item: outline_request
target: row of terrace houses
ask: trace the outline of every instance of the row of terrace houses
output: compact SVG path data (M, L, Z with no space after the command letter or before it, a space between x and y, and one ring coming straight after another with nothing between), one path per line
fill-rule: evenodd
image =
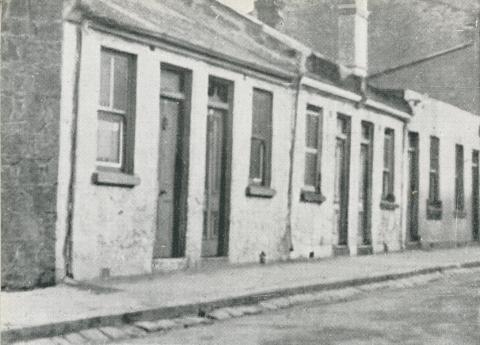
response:
M2 287L13 288L48 285L67 277L80 280L142 274L200 267L206 262L250 263L303 258L321 258L336 255L361 255L412 248L465 244L479 239L479 177L480 117L413 91L378 89L367 84L367 1L351 1L338 7L342 40L340 55L351 56L352 65L341 66L301 43L248 16L244 16L214 0L82 0L35 8L37 16L55 13L58 19L49 28L58 34L50 40L62 47L56 61L59 69L43 67L46 61L36 61L40 75L49 74L41 86L49 90L50 84L59 82L52 112L39 112L54 138L49 145L51 169L46 169L36 147L24 146L21 155L14 148L20 137L28 135L13 128L23 109L29 112L30 103L1 118L8 136L2 138ZM27 50L15 49L19 36L10 23L36 20L29 8L19 9L7 1L2 15L2 65L2 78L13 77L12 68L29 64ZM1 89L5 99L18 95L14 81ZM29 158L31 178L24 181L23 165L11 161ZM21 37L42 38L26 24ZM39 200L37 184L50 191ZM48 135L41 128L34 136ZM38 96L43 90L36 89L29 92Z

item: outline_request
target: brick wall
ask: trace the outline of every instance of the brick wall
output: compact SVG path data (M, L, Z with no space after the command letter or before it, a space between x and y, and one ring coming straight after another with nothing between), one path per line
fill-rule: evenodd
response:
M2 288L27 288L54 284L55 250L56 194L58 155L58 137L60 102L61 41L62 37L62 14L63 0L3 0L2 5L1 44L1 133L2 191L1 195L2 229L1 257L2 267Z

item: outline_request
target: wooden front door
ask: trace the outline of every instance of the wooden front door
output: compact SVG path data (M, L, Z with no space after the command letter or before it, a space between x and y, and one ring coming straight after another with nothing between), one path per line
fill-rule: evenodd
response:
M334 203L336 219L335 221L336 227L336 232L338 235L338 245L343 246L348 245L348 213L349 191L349 173L350 128L350 122L347 117L339 115L337 119L337 130L335 156L335 198Z
M410 132L408 134L408 190L407 221L408 239L409 242L415 242L419 241L418 228L419 197L419 142L418 133Z
M161 116L160 121L159 173L159 187L156 238L154 248L154 258L180 257L184 255L185 240L187 187L188 173L189 120L188 91L186 87L188 79L185 72L170 69L162 65L160 107Z
M228 214L229 200L228 196L229 192L230 178L230 135L230 88L228 83L211 77L209 91L209 103L207 119L206 167L205 182L205 196L204 219L202 249L202 256L206 257L223 256L227 255Z
M472 154L472 226L473 240L479 241L480 239L480 185L479 181L480 177L479 166L479 157L480 155L478 150L474 150Z
M373 141L373 124L368 122L362 122L361 136L360 155L359 198L359 220L358 245L367 246L371 245L371 196L372 174Z

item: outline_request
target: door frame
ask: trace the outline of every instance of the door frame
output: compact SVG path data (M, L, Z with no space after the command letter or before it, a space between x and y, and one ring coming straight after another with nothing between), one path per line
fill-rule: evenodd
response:
M187 69L166 63L160 63L161 70L168 70L182 74L185 89L183 94L182 115L181 123L177 125L177 149L174 167L175 172L174 191L174 209L172 229L172 253L170 257L156 257L154 252L154 259L180 258L185 257L186 241L187 221L188 213L189 169L191 110L192 78L192 71ZM160 105L161 98L180 99L178 95L161 91L158 100ZM157 214L156 231L159 231L159 220L160 214L159 209L161 201L159 191L157 199ZM161 157L159 156L158 181L160 185L162 174ZM160 117L160 131L161 133L162 120ZM159 145L162 144L160 139Z
M233 140L232 136L233 118L234 88L234 82L226 79L210 75L208 79L209 87L211 82L218 82L226 85L228 89L227 100L228 107L208 100L207 109L207 114L209 108L216 108L227 111L224 120L224 143L222 151L224 171L222 175L222 181L220 201L220 216L218 240L218 254L212 257L227 257L229 250L230 217L231 205L231 185L232 163L232 148ZM208 150L205 151L205 162L207 163ZM203 227L206 227L206 218L203 222ZM210 257L201 255L204 258L212 258ZM202 236L202 247L203 245L203 234ZM208 144L204 145L207 149ZM205 198L208 196L205 192ZM202 227L202 235L204 229ZM205 173L205 180L207 176Z
M361 121L360 142L360 151L363 145L368 146L367 157L367 183L363 186L363 190L359 190L359 193L364 193L366 194L364 199L362 199L363 203L362 207L363 215L362 219L357 220L362 223L362 243L357 243L357 247L367 247L371 248L373 244L372 241L372 197L373 175L374 142L375 130L375 126L373 122L363 120ZM369 128L369 135L367 139L363 137L363 125ZM365 243L364 233L367 232L368 234L369 243ZM363 170L361 170L361 177L363 177ZM359 169L363 169L363 165L361 165ZM360 154L360 161L361 159L361 152ZM363 164L362 160L360 163ZM369 250L370 254L371 250Z
M480 203L480 190L479 192L480 184L480 150L472 150L472 195L471 199L472 205L472 241L480 241L480 209L479 211ZM476 178L477 185L474 184Z
M420 197L419 193L420 185L420 137L418 132L409 131L407 135L408 144L407 151L408 176L407 199L407 239L408 243L416 243L420 241L419 230L419 209ZM411 219L412 211L413 206L411 200L412 200L411 191L412 180L411 169L412 169L410 155L413 152L415 152L415 158L414 165L415 163L416 187L416 193L417 191L416 200L417 198L416 205L415 210L414 210L416 218L416 227L415 231L416 235L416 238L412 238L412 223ZM416 143L413 151L411 143L411 138L415 137Z
M351 117L342 113L337 113L336 120L337 125L339 119L345 121L346 129L346 134L338 133L338 129L336 129L335 136L335 145L337 145L338 139L344 141L344 155L342 165L344 164L342 171L340 172L345 183L344 188L340 190L340 199L338 203L338 212L339 212L337 240L335 244L334 244L336 248L347 248L346 252L349 252L348 248L349 244L349 224L350 204L349 206L350 198L350 175L351 161L350 163L351 155L351 130L352 128ZM341 243L341 233L343 229L345 233L345 243ZM345 218L342 222L342 208L345 207L344 214L345 212ZM345 252L343 250L337 250L338 254Z

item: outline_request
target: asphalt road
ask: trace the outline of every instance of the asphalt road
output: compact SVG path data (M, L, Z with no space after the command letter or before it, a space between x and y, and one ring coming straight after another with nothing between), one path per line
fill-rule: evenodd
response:
M198 344L287 345L293 344L340 345L426 344L431 345L480 345L480 275L478 271L447 276L423 286L413 288L373 291L347 302L327 305L312 305L295 307L264 314L217 322L212 325L172 331L167 333L156 333L144 338L125 341L123 344Z

